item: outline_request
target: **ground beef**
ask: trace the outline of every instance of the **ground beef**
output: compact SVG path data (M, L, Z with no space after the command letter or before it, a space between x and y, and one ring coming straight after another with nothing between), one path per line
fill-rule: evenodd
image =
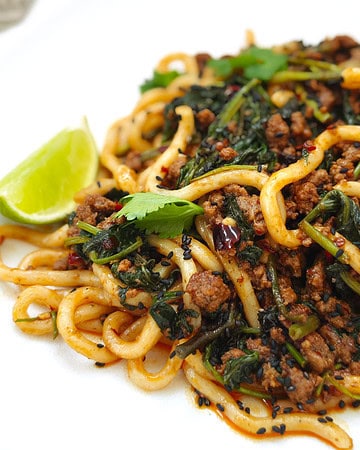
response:
M79 234L79 229L76 225L77 221L82 221L95 226L100 222L117 210L117 203L105 197L98 194L91 194L86 197L84 202L77 207L73 221L73 226L69 227L68 235L71 236Z
M351 308L349 304L334 297L331 296L325 300L317 302L316 306L319 312L327 322L333 326L338 329L344 329L346 330L349 326L349 318L351 315Z
M221 223L223 219L221 212L224 204L224 197L221 191L214 191L209 195L208 199L203 204L204 214L207 219L211 225L215 225Z
M173 189L176 188L176 184L179 178L181 168L186 164L187 160L187 159L186 155L180 154L179 154L176 160L169 166L167 174L163 184L169 188Z
M327 370L329 370L333 368L335 360L335 356L330 350L323 337L317 332L314 332L307 335L303 340L300 345L300 350L308 362L312 370L320 374Z
M197 122L197 127L201 130L206 130L213 121L215 120L216 116L211 110L206 108L201 110L197 113L195 117Z
M276 389L278 389L282 387L282 386L279 380L280 376L278 371L273 367L271 365L268 361L267 363L264 363L262 367L263 371L262 385L265 389L266 391L271 392Z
M313 265L313 266L307 269L306 274L306 287L307 295L309 299L315 301L319 301L323 298L327 285L325 270L325 264L324 260L319 258Z
M269 347L263 344L261 338L250 338L246 340L246 345L247 349L251 351L253 350L258 352L260 357L260 358L269 359L270 355L271 355L271 351Z
M354 353L356 352L356 348L355 343L352 337L345 334L341 334L330 325L326 324L321 327L318 333L323 337L334 353L336 360L348 365L351 361Z
M260 204L259 196L255 194L251 195L247 192L245 188L235 184L232 184L225 187L224 190L225 193L235 195L238 204L240 209L244 214L246 219L252 227L256 235L260 236L265 234L267 230Z
M305 258L302 250L300 249L294 250L296 249L287 249L283 247L278 247L278 253L279 271L285 275L298 278L302 276L304 265L305 267Z
M243 263L242 268L243 266L250 277L252 284L252 285L255 289L260 290L271 288L272 283L269 280L267 276L266 265L264 264L257 264L257 265L253 267L249 264L245 265Z
M292 144L289 143L290 137L290 128L286 122L279 113L274 113L269 119L266 125L265 132L266 137L269 148L276 153L295 154L295 150Z
M312 80L309 82L309 86L318 100L320 105L321 112L326 112L332 109L336 103L336 97L333 91L323 84L316 80Z
M186 288L186 292L190 294L192 299L193 303L203 310L210 312L214 312L225 302L229 299L231 292L228 286L224 282L220 275L216 275L209 271L204 271L202 272L198 272L192 275Z
M316 187L313 183L302 180L293 184L292 188L293 194L293 198L297 206L298 211L302 214L306 214L310 212L318 203L320 198Z
M296 367L290 367L285 361L282 365L284 378L287 377L290 379L290 384L294 389L287 389L287 394L289 398L293 403L299 405L300 403L305 410L309 404L306 402L310 399L313 398L316 388L321 382L321 377L316 375L312 373L306 374L300 369Z
M230 147L223 147L219 152L220 157L226 161L232 160L234 158L239 154L232 148Z
M296 111L291 114L291 123L290 127L291 133L295 146L302 146L304 142L312 137L312 132L306 121L305 117L303 115L300 111Z
M285 305L296 302L298 297L292 286L291 279L287 277L281 275L278 277L280 293Z
M335 160L330 168L329 172L332 178L334 183L338 183L342 180L354 180L354 170L360 160L360 148L354 145L350 145L346 144L341 156Z

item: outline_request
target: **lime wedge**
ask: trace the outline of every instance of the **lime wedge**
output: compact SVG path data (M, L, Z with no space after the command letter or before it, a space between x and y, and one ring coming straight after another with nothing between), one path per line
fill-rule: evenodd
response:
M17 222L32 224L45 224L57 222L62 220L75 208L74 196L76 192L92 183L95 179L98 171L99 153L86 121L82 127L62 130L48 142L30 155L3 178L0 182L0 214Z

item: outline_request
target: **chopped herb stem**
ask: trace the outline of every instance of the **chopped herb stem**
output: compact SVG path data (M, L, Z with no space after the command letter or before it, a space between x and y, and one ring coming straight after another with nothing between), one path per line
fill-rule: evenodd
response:
M304 219L300 222L299 226L313 241L317 243L325 250L341 262L345 264L347 263L347 257L345 253L341 253L339 256L339 247L308 222L308 221Z
M357 180L360 176L360 161L356 166L354 170L354 179Z
M316 72L310 71L309 72L299 71L283 70L285 71L280 71L274 74L271 80L274 83L282 83L290 81L300 81L319 80L324 81L337 80L341 80L341 75L340 71L329 70L325 70Z
M97 258L96 253L95 251L90 251L89 256L91 260L92 261L97 264L106 264L110 262L122 259L127 255L132 252L139 248L143 243L143 240L138 235L135 242L131 244L120 252L116 253L116 254L101 258Z
M94 226L82 221L79 221L78 220L77 225L80 229L89 233L93 235L96 235L100 230L95 226Z
M289 342L286 342L285 344L288 351L291 355L297 362L300 366L300 367L304 368L306 366L307 362L307 361L300 352L296 349L294 345Z
M234 96L225 107L223 111L219 114L220 119L217 125L222 128L226 126L231 120L239 109L245 100L245 95L255 86L261 82L257 79L253 79L241 88Z

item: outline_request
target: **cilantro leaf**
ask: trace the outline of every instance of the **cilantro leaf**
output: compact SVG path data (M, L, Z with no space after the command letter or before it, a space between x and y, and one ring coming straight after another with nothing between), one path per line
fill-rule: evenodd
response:
M243 68L257 63L256 57L246 52L244 52L239 55L234 57L229 57L218 59L212 59L208 62L208 66L214 69L217 75L224 77L228 77L238 68Z
M134 221L134 225L138 228L148 233L155 233L164 238L171 238L177 236L191 227L193 220L195 216L203 213L203 209L199 206L192 202L174 197L147 192L145 193L138 193L125 196L120 200L124 205L122 209L116 213L116 217L124 216L130 221Z
M160 87L165 87L169 85L172 81L180 75L180 73L174 70L172 71L162 73L160 72L155 71L154 70L152 79L145 80L143 84L140 87L141 94L153 88Z
M244 72L245 78L257 78L265 81L270 80L275 73L281 70L285 70L287 67L287 56L283 54L276 53L269 49L264 49L256 47L253 47L248 50L249 53L257 59L257 63L249 66L245 68Z
M245 78L250 79L256 78L263 81L269 81L275 73L281 70L286 70L288 59L287 55L276 53L270 49L253 46L239 54L238 56L218 59L213 59L208 62L208 65L213 68L217 75L224 77L229 77L232 73L238 69L243 69L243 74Z

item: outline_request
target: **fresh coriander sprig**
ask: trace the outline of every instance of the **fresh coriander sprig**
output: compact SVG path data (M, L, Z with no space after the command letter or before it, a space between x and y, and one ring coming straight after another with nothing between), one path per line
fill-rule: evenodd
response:
M125 216L128 221L133 221L135 226L149 234L154 232L163 238L173 238L190 229L192 225L194 217L203 213L203 208L192 202L171 196L164 195L147 192L137 193L125 196L121 200L123 208L115 214L115 217Z

